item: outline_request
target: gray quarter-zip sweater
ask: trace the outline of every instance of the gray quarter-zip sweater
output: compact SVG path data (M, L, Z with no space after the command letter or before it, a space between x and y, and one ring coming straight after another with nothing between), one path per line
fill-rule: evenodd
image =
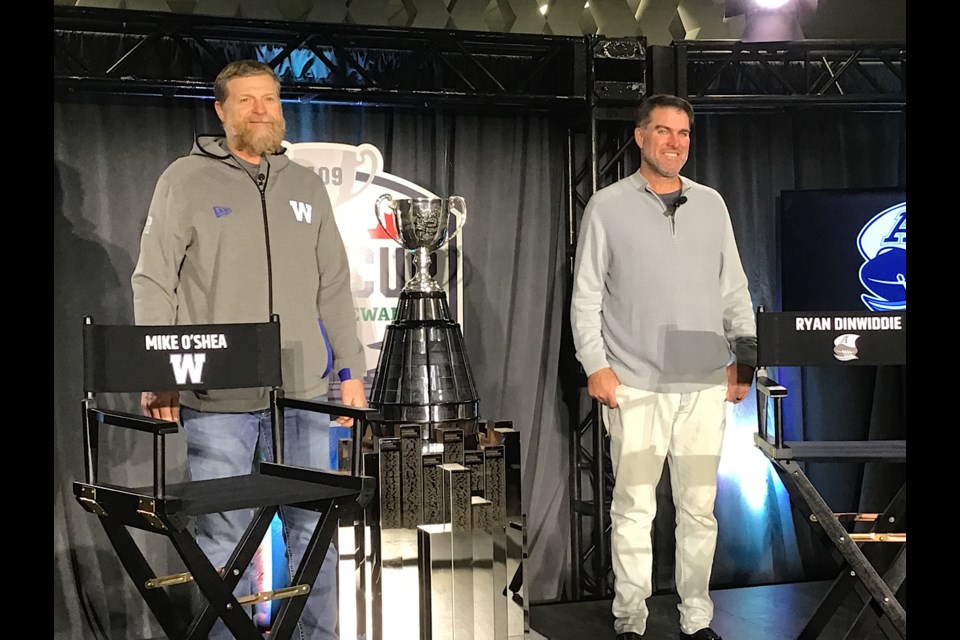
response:
M259 175L253 177L222 147L222 137L206 136L199 138L190 155L174 161L158 180L141 238L140 256L131 280L137 325L174 325L264 322L275 312L280 317L283 387L288 398L310 399L328 392L329 375L348 370L359 379L365 372L365 357L357 332L347 256L324 184L317 175L278 152L261 159ZM259 410L269 406L265 389L181 392L181 404L201 411L236 412ZM268 279L272 278L272 310Z
M587 375L610 366L623 384L647 391L674 393L697 391L726 382L725 367L734 360L755 367L756 333L754 310L726 206L718 191L681 176L684 203L676 209L668 208L638 172L596 192L589 200L582 219L577 248L571 318L577 355Z

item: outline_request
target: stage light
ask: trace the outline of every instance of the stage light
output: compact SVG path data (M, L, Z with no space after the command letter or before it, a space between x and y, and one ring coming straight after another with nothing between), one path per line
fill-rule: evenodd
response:
M792 0L754 0L754 3L757 7L765 9L779 9L783 7Z
M740 41L747 42L766 42L799 41L804 39L801 23L802 19L817 9L818 0L726 0L724 19L742 15L745 19L745 27Z

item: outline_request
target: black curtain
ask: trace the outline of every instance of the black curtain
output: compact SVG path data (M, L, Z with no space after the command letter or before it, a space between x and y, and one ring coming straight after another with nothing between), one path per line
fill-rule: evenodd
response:
M523 572L532 602L555 600L570 592L568 423L558 385L564 288L565 124L547 115L433 112L286 103L287 140L376 144L384 154L385 169L443 195L463 195L471 212L464 233L464 332L468 355L477 380L483 418L511 420L522 433L524 510L527 514L529 555ZM129 281L138 253L139 236L156 179L171 161L189 151L195 134L220 131L210 101L74 95L54 98L55 363L54 636L58 638L122 638L161 635L156 624L119 564L95 517L82 510L73 497L71 483L83 474L79 404L82 398L79 333L84 314L101 322L132 322ZM687 175L719 189L728 201L755 302L775 308L776 299L775 200L782 189L898 186L905 184L903 114L815 111L698 115ZM779 519L745 548L737 521L739 509L719 506L721 543L715 575L718 585L743 586L818 576L817 543L805 540L798 526L799 553L806 565L798 571L796 557L784 559L782 539L794 536ZM151 475L151 441L109 430L103 434L101 469L104 480L145 485ZM892 416L883 433L902 429L903 399L877 392L882 377L902 385L902 374L869 374L855 392L857 403L867 403L868 429L880 429L878 415ZM839 480L853 502L897 483L861 464ZM170 438L168 482L182 480L185 452L181 438ZM181 571L171 549L147 554L158 570ZM804 392L804 424L811 425L817 412L834 411ZM136 412L136 397L119 394L103 402ZM831 487L837 471L825 469L814 482ZM666 536L658 536L658 555L673 558ZM733 500L738 488L725 487L722 494ZM152 535L137 531L134 538L142 541Z
M755 303L771 310L780 310L775 222L779 195L783 190L906 188L906 112L872 112L814 109L787 112L697 116L693 151L687 170L699 180L718 188L726 197ZM788 440L843 440L900 439L906 438L906 366L880 367L783 369L776 373L789 389L786 420ZM804 470L834 512L881 512L905 481L905 465L890 463L809 463ZM837 566L807 524L798 518L795 527L803 579L834 578ZM774 582L793 578L792 571L778 571L774 565ZM786 556L781 563L785 570L794 566ZM733 537L729 530L720 543Z

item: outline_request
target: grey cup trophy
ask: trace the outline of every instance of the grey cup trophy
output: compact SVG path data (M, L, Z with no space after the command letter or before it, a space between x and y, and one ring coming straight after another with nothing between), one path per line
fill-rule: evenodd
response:
M466 434L477 434L478 400L475 384L466 355L461 328L451 317L446 292L429 273L430 253L444 246L461 231L466 218L466 206L463 197L396 199L387 193L377 200L374 211L383 230L408 253L414 254L416 272L400 292L395 319L386 328L371 390L370 403L382 416L384 422L374 425L375 436L392 435L400 425L420 424L426 440L440 427L459 427ZM384 215L388 211L393 214L394 224L389 224ZM450 231L450 216L455 216L456 226Z
M375 203L375 212L379 223L384 232L409 252L414 253L416 270L413 278L406 283L403 290L421 292L441 291L442 287L429 275L430 253L442 247L459 233L466 221L467 210L464 198L455 195L447 198L430 198L396 199L385 193ZM397 235L392 234L385 223L383 215L385 208L392 212ZM448 233L448 221L452 214L457 220L454 232Z

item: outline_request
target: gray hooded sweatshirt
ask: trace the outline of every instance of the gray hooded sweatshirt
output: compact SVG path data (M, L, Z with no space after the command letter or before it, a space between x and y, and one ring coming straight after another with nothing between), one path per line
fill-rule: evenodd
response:
M262 158L256 178L222 147L222 137L201 136L190 154L171 163L158 180L141 237L140 256L132 277L135 320L138 325L175 325L266 322L274 312L280 317L283 386L286 397L310 400L328 392L330 375L363 378L366 363L357 328L346 252L335 222L329 197L319 176L279 152ZM265 389L182 391L180 403L197 411L238 412L266 409L269 401Z

